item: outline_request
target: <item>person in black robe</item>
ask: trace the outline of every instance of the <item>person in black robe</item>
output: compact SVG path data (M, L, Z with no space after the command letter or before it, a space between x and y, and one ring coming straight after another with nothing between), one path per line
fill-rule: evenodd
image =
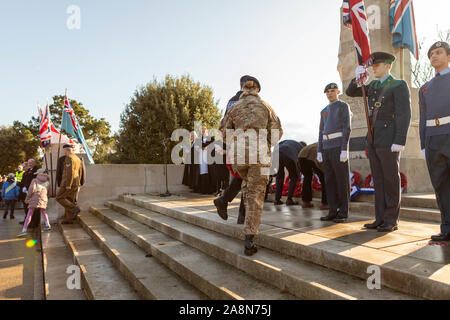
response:
M216 187L216 183L215 164L206 164L206 158L207 147L215 141L214 137L208 136L206 127L202 127L202 137L196 139L194 143L194 149L193 147L194 158L193 181L193 188L195 193L208 194L214 194ZM215 151L213 150L210 156L215 157Z

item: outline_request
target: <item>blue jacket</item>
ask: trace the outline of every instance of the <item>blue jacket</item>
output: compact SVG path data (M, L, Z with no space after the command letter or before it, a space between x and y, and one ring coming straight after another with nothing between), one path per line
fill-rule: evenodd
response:
M351 121L352 115L349 105L341 100L337 100L329 105L321 111L321 116L319 132L318 152L322 153L324 149L341 148L341 151L345 151L349 150L349 143L351 131ZM339 132L343 133L341 137L330 140L324 140L322 136Z
M426 138L432 136L446 134L450 134L450 124L431 127L427 127L426 122L437 118L442 118L450 116L449 104L450 98L450 72L446 71L440 76L434 78L421 87L419 93L420 117L420 131L421 149L425 149L426 143Z
M19 193L20 190L18 186L16 186L13 188L8 192L5 191L14 183L9 182L11 181L7 181L3 184L2 191L2 198L5 200L14 200L18 199Z

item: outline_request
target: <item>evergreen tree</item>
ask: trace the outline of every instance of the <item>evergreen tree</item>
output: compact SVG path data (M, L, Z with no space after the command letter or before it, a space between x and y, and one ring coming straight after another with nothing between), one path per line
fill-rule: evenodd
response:
M221 116L217 106L218 102L214 101L212 88L202 85L198 82L194 82L190 76L183 76L179 78L167 75L162 83L154 80L135 92L125 110L121 115L120 131L117 137L117 152L115 162L126 163L163 163L163 153L162 140L171 137L173 131L179 129L194 130L194 121L200 121L209 128L217 128ZM179 142L170 142L169 147L169 155L171 148Z

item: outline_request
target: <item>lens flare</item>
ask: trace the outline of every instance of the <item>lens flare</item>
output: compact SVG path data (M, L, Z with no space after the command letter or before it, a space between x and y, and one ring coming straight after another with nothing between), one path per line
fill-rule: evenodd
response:
M26 242L26 246L29 248L31 248L35 246L37 242L36 240L30 240Z

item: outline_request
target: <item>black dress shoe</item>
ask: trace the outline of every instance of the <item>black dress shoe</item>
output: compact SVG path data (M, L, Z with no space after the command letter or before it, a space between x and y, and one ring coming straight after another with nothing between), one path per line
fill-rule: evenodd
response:
M382 225L377 228L378 233L379 232L392 232L398 230L398 226L396 225Z
M224 197L221 197L214 200L215 207L216 205L218 215L224 220L227 220L228 218L227 210L228 204L223 198Z
M3 215L3 219L6 219L7 217L7 213Z
M300 205L299 204L299 203L291 199L287 199L286 204L288 206Z
M22 221L18 223L21 225L23 225L25 221Z
M74 213L73 219L75 219L77 216L81 211L80 207L79 209L78 207Z
M327 215L329 216L321 217L320 220L323 221L332 221L336 219L336 215Z
M74 223L71 221L65 221L65 220L61 222L61 224L66 225L71 225Z
M333 221L333 222L338 223L343 223L347 222L347 218L343 217L336 217Z
M13 216L12 214L10 217L10 220L14 220L15 218L14 214Z
M441 233L437 235L434 235L431 237L432 241L439 241L437 242L444 241L450 241L450 233Z
M279 206L285 204L280 200L276 201L274 203L275 206Z
M381 227L382 223L379 223L375 221L376 222L374 222L370 224L366 224L365 223L364 228L369 229L377 229L380 225Z

